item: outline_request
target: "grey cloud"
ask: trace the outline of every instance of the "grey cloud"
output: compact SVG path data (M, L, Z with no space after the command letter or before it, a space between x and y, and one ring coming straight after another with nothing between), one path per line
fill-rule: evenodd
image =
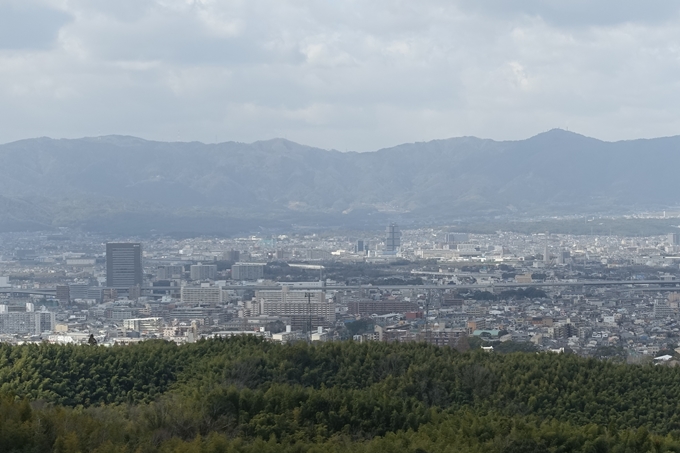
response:
M76 37L88 36L81 44L91 53L101 59L118 60L160 60L170 64L190 65L237 65L276 62L300 62L303 58L296 47L267 46L268 40L274 39L270 35L273 29L257 17L248 16L253 13L247 8L226 11L178 2L175 7L157 2L143 1L138 3L121 0L113 5L99 9L88 3L83 3L82 13L87 19L74 26L72 32Z
M53 45L60 29L71 20L71 16L61 11L30 4L29 2L23 3L12 2L0 4L0 49L10 49L14 50L29 49L46 49Z
M602 26L609 26L628 22L643 23L656 23L665 22L677 19L680 8L678 2L671 0L658 0L651 2L645 2L633 0L573 0L569 1L559 0L519 0L515 1L497 0L478 1L474 0L460 0L458 4L462 10L474 12L497 17L505 17L521 15L539 17L552 24L563 27Z

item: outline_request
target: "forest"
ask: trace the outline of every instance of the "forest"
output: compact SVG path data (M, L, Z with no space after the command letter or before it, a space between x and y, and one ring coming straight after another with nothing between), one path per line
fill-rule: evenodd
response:
M452 348L432 346L424 343L336 342L310 345L303 343L281 345L249 336L201 341L180 346L164 341L148 341L129 346L0 345L0 449L4 452L408 452L680 452L680 368L622 364L614 361L582 358L572 354L524 352L501 353L472 350L462 353Z

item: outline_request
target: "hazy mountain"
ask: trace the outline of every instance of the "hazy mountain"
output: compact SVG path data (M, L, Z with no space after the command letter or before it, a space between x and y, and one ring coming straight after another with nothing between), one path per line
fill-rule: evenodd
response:
M131 232L158 229L165 231L231 232L256 226L281 227L290 224L358 225L384 221L388 218L423 219L441 222L471 215L496 215L626 210L679 205L675 179L680 163L680 137L614 142L605 142L560 130L553 130L525 140L500 142L468 137L402 145L369 153L345 153L314 148L279 139L246 144L232 142L217 144L157 142L122 136L60 140L40 138L0 145L0 228L7 230L66 225Z

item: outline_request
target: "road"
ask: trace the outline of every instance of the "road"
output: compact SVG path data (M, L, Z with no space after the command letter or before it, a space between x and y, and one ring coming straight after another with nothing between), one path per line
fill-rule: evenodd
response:
M324 290L352 290L371 289L410 290L414 289L427 290L445 290L445 289L494 291L498 289L557 287L615 286L636 288L640 290L652 291L657 290L666 290L671 291L676 289L680 290L680 281L652 280L583 280L581 281L558 281L523 283L506 282L491 284L452 285L371 285L349 286L325 286ZM56 295L56 289L26 289L0 288L0 294L6 294L39 295L52 296ZM246 285L242 286L225 286L226 290L280 290L283 286L257 285ZM158 291L179 291L181 287L173 286L143 286L141 292ZM319 286L294 286L290 290L319 290Z

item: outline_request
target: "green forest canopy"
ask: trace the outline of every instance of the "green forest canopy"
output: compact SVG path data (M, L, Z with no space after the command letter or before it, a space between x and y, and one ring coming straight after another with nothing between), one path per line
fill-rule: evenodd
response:
M3 451L97 451L101 452L188 451L325 451L501 452L638 451L680 451L680 368L628 365L562 354L461 352L420 343L345 342L281 345L254 338L214 339L181 346L162 341L148 341L133 346L115 347L0 344L0 441Z

